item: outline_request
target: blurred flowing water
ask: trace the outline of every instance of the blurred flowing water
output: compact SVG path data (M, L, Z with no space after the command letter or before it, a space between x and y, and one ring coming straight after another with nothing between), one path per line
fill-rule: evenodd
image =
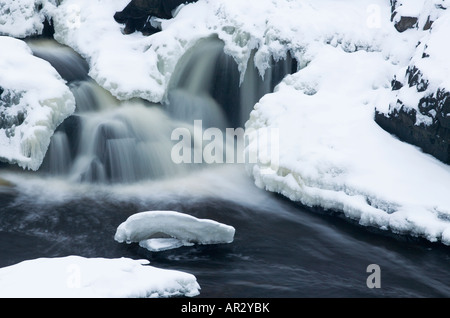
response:
M241 164L175 164L170 156L172 147L171 132L178 127L192 128L193 120L202 120L205 128L242 127L253 106L261 96L270 92L285 75L296 70L296 63L288 56L285 60L275 61L263 79L251 63L242 83L234 61L223 53L223 44L215 38L201 42L181 60L171 82L167 101L162 104L153 104L140 100L120 102L89 78L86 63L72 51L55 43L39 40L30 44L35 55L48 60L68 82L77 102L77 111L60 126L54 136L41 169L33 174L5 164L0 167L0 267L9 266L28 259L74 255L89 257L149 259L152 266L194 273L202 289L199 297L450 297L450 250L445 246L418 239L369 230L341 218L339 214L306 208L256 187ZM173 210L231 225L237 230L232 244L198 245L161 252L151 252L133 244L120 244L114 240L115 229L132 214L151 210ZM369 289L365 282L370 274L366 270L370 264L378 264L381 270L381 289Z

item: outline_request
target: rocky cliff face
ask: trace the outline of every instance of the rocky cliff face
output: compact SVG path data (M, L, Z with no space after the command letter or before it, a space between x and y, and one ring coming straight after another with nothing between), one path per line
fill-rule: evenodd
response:
M387 131L396 135L402 140L420 147L423 151L432 155L446 163L450 163L450 82L449 77L450 63L446 57L447 51L443 39L447 38L450 31L450 14L447 10L448 4L443 1L424 0L419 1L391 0L392 20L398 32L419 32L423 33L408 67L394 76L392 84L393 97L387 112L377 110L375 116L376 122ZM420 6L415 2L421 2Z

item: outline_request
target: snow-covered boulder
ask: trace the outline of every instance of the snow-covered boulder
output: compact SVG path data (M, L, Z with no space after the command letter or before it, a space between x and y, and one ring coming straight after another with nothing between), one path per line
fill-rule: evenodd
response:
M377 106L376 120L384 129L396 135L401 139L420 147L424 151L447 163L450 163L450 82L448 76L450 72L450 63L447 55L450 47L445 40L450 31L450 14L441 1L424 1L422 13L418 15L422 20L433 21L426 31L411 31L421 35L414 53L408 65L400 69L394 76L392 82L392 97L388 105L381 105ZM427 10L433 2L439 2L439 6L431 6L432 10Z
M235 229L231 226L207 219L199 219L186 214L173 211L150 211L134 214L131 216L116 229L115 240L121 243L125 242L129 243L134 242L139 242L141 246L153 251L157 251L169 249L187 245L198 244L210 244L231 243L234 239Z
M26 261L0 269L0 297L5 298L139 298L162 298L183 296L192 297L199 294L200 287L195 277L191 274L178 271L161 269L150 266L148 260L134 260L126 258L111 259L99 258L85 258L78 256L70 256L59 258L43 258Z
M43 34L44 26L44 21L49 21L58 2L58 0L0 0L0 35L6 35L18 38L24 38L28 36Z
M0 153L0 160L17 164L25 169L37 170L42 162L54 131L61 122L75 111L75 101L70 89L66 86L65 82L49 63L34 56L25 42L10 37L0 36Z
M428 30L436 19L443 13L439 10L445 10L448 5L445 0L391 0L391 19L397 31L403 32L409 29L419 29Z

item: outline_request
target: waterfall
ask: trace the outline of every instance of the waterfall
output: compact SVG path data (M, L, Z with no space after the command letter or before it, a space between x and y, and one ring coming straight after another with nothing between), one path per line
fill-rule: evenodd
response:
M266 72L262 79L251 58L242 83L236 62L229 56L225 54L223 42L216 38L209 38L201 41L184 56L177 65L169 85L166 101L161 104L153 104L140 99L135 99L128 101L119 101L89 77L86 62L72 50L48 40L33 41L29 44L35 55L49 61L67 82L75 98L77 107L75 114L64 121L54 134L39 173L61 177L74 182L103 183L132 183L145 180L155 180L172 177L188 172L205 165L176 163L170 155L175 143L171 138L173 130L181 127L195 134L194 121L201 121L203 130L214 127L223 131L227 128L243 127L255 103L264 95L272 91L274 87L287 74L295 70L295 61L291 58L274 63ZM192 153L200 151L194 142Z
M265 71L264 78L260 75L254 62L254 51L252 52L243 81L240 83L240 75L237 64L232 57L224 53L224 43L215 37L200 40L197 45L181 58L172 77L169 87L167 109L176 118L190 122L196 119L203 119L205 127L221 127L226 124L228 128L244 127L251 111L258 100L266 94L272 92L276 85L287 75L297 71L297 64L295 59L288 53L285 59L277 61L272 59L269 68Z

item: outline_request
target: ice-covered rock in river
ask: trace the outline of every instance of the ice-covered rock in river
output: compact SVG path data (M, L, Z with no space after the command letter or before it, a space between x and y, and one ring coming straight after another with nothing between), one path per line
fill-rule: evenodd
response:
M166 270L153 267L148 265L149 261L145 260L134 260L126 258L111 259L99 258L85 258L78 256L70 256L58 258L43 258L26 261L0 269L0 298L13 298L17 297L24 298L161 298L185 296L192 297L199 294L200 287L195 277L191 274L173 270Z
M25 169L37 170L40 166L50 143L50 139L58 125L75 111L75 100L65 82L49 63L33 55L31 50L25 42L10 37L0 36L0 142L0 160L17 164Z
M118 226L115 236L115 240L121 243L125 242L129 243L134 242L139 242L141 246L150 250L155 251L165 250L195 243L198 244L210 244L231 243L234 239L235 229L231 226L207 219L199 219L186 214L173 211L149 211L131 215L126 221Z

